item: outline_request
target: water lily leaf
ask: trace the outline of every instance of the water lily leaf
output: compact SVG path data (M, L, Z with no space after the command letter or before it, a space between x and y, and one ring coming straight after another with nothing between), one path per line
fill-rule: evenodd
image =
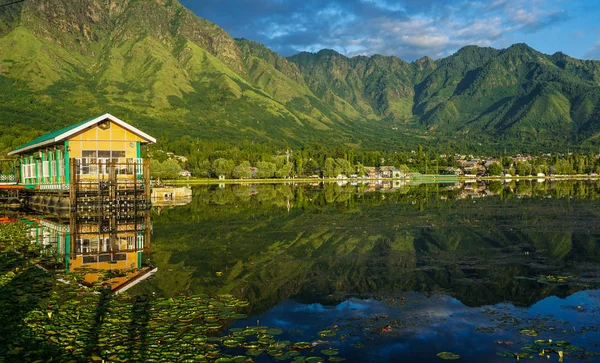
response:
M332 356L336 355L340 352L339 351L338 349L326 349L321 351L321 353L325 355Z
M528 336L534 337L539 335L539 334L536 330L532 329L524 329L520 330L520 333L525 335Z
M258 341L253 341L245 343L242 346L246 349L255 349L259 348L260 345Z
M239 342L237 340L231 339L226 339L228 340L224 340L222 344L226 347L229 348L234 348L239 346Z
M319 332L318 335L322 337L332 337L336 335L337 334L333 331L329 330L323 330Z
M570 345L571 345L571 343L567 341L557 341L555 342L554 343L554 344L560 347L564 347Z
M323 363L324 361L324 359L320 357L312 356L311 357L307 357L305 361L307 363Z
M267 352L270 356L275 357L283 356L284 354L282 350L278 349L268 349Z
M331 356L330 358L329 356L329 361L334 362L341 362L346 360L346 358L338 356Z
M293 346L294 349L312 349L313 347L312 343L308 342L296 342Z
M276 328L269 328L271 329L267 329L266 333L270 335L279 335L283 333L284 332L280 329Z
M455 360L460 358L460 355L452 352L441 352L437 354L437 357L446 360Z

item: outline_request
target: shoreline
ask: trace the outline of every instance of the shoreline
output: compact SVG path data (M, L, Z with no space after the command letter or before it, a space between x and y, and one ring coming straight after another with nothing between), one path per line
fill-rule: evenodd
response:
M231 184L267 184L290 183L298 183L345 182L366 182L389 181L403 181L407 182L422 181L456 182L493 181L517 181L524 180L565 181L570 180L574 181L579 180L583 180L600 181L600 175L582 175L556 175L540 177L536 176L512 176L508 177L502 176L496 176L470 177L451 175L420 175L419 177L401 178L379 178L375 179L363 178L348 178L344 179L330 178L294 178L282 179L278 178L262 179L227 179L223 180L209 179L188 179L184 180L180 179L168 180L162 181L167 185L198 185Z

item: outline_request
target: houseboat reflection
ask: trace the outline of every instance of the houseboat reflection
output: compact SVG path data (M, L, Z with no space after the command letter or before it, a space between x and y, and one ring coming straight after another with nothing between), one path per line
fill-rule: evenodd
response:
M132 283L145 279L151 272L151 268L143 264L144 254L150 253L150 245L151 223L149 213L142 214L125 218L104 216L94 218L88 217L73 216L68 220L37 219L29 218L31 239L37 245L44 255L44 267L52 269L64 269L65 273L75 275L81 283L89 285L97 283L105 284L115 291L123 291L129 288Z

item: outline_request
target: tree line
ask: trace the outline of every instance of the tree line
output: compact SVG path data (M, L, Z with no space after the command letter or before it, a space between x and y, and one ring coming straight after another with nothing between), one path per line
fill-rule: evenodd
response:
M449 167L456 168L460 166L453 153L418 146L415 150L361 150L339 147L329 147L319 144L315 144L298 148L282 148L262 143L243 142L236 144L200 141L186 137L172 141L164 141L148 147L147 152L151 159L151 171L154 177L167 178L177 178L182 170L188 170L194 178L215 178L222 176L229 179L310 177L315 175L321 177L335 177L340 174L348 176L354 174L365 176L367 167L391 166L406 172L430 174L444 174ZM488 175L500 175L507 173L512 175L561 174L579 174L600 173L600 161L597 154L538 155L528 160L515 160L513 156L499 155L492 155L486 158L498 161L486 167Z

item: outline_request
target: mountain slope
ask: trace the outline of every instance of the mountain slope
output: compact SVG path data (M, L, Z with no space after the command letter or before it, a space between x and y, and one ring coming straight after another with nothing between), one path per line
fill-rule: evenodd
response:
M30 0L0 9L0 130L0 151L6 152L23 141L96 114L110 112L160 138L192 137L207 140L248 140L284 146L318 143L330 146L347 146L374 149L412 149L419 144L447 148L515 149L520 151L547 150L568 146L592 147L600 142L600 62L573 59L561 53L544 55L521 43L504 50L469 46L447 58L434 61L426 57L410 63L395 57L380 56L348 58L332 50L299 54L286 59L258 43L242 39L234 39L217 25L197 17L175 0L91 0L84 2L73 0Z

